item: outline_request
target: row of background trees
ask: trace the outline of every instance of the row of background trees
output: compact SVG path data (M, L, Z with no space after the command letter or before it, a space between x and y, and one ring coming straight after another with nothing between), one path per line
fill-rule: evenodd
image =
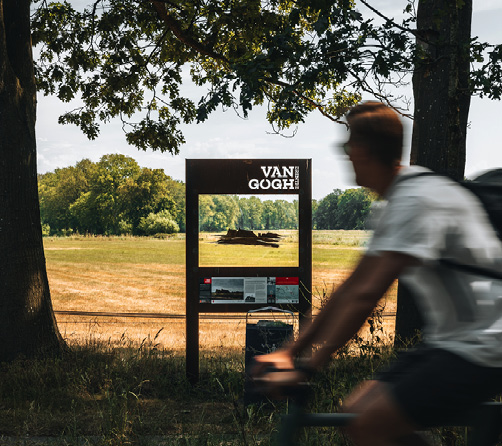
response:
M166 175L162 169L152 169L139 166L133 158L118 154L104 155L97 164L85 158L73 166L57 169L55 171L39 175L38 181L41 219L45 235L54 234L63 235L75 232L95 234L140 234L147 235L160 232L169 233L184 231L184 205L185 195L184 184Z
M66 235L74 233L116 235L124 234L147 235L185 231L185 184L165 174L163 170L140 167L133 158L118 154L104 155L97 163L84 158L74 166L62 168L38 176L41 218L45 235ZM233 228L260 230L296 229L298 224L298 200L290 201L282 199L262 199L256 196L244 197L229 195L201 195L199 202L200 231L222 231ZM350 189L343 191L336 189L321 200L313 202L313 227L317 229L364 229L371 204L376 197L367 189Z

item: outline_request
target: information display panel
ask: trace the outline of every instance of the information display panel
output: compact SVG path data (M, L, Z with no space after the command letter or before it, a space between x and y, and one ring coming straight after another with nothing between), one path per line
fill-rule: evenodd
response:
M187 328L187 375L192 380L198 380L199 313L245 312L271 305L299 312L300 330L311 307L312 232L311 227L312 214L311 205L311 160L305 159L215 160L186 160L186 306ZM267 208L267 220L255 222L256 207ZM226 217L235 226L221 230Z
M299 277L206 277L200 279L199 288L199 303L226 304L247 304L273 305L282 304L298 304L300 295L299 288Z

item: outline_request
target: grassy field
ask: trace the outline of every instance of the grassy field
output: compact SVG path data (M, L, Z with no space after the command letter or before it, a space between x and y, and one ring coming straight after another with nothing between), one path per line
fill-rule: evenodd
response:
M193 387L185 379L184 348L184 321L175 319L69 317L58 314L58 323L71 348L58 358L22 359L0 365L0 446L274 446L273 437L281 414L287 410L287 403L273 402L266 405L243 406L244 368L243 352L245 329L243 322L215 320L201 322L201 370L199 383ZM184 241L181 235L169 239L141 238L49 238L45 240L47 264L54 308L60 310L167 313L184 315ZM354 386L392 358L393 352L388 346L373 343L374 339L362 338L354 341L358 354L354 355L350 349L341 350L328 367L318 374L312 386L311 411L336 411L344 397ZM327 289L343 280L360 255L365 236L363 232L314 232L314 303L318 306ZM348 445L345 437L333 429L311 429L301 437L301 446L313 446L329 444ZM394 288L386 298L387 312L391 310L396 295Z
M46 238L45 245L47 265L54 309L83 311L185 314L185 246L182 234L168 238L92 237ZM185 319L118 318L114 317L99 318L80 316L57 315L60 330L70 344L100 341L110 342L120 346L137 345L143 342L154 342L164 349L181 350L185 348ZM313 300L314 308L318 307L324 295L345 278L361 254L367 235L364 231L315 231L313 235ZM285 232L284 243L279 249L252 246L216 245L214 235L201 235L200 255L206 259L213 249L221 256L239 261L244 258L262 258L264 264L273 265L279 262L289 262L296 247L295 239L291 232ZM245 341L245 326L244 321L213 320L201 320L200 327L201 349L242 349ZM393 312L395 304L395 286L389 293L385 301L385 311ZM392 333L393 319L386 319L386 331ZM242 255L244 249L257 252L253 255ZM211 262L219 262L222 257L212 256Z

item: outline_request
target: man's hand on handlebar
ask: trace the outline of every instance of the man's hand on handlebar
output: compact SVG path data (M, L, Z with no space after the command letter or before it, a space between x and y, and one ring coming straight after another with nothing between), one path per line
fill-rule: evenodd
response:
M263 393L276 399L280 399L292 395L297 392L299 386L305 383L310 377L305 369L299 369L295 368L293 357L288 350L278 350L272 353L255 357L255 363L251 371L251 375L258 389Z
M271 369L280 370L294 370L294 360L292 356L288 350L283 349L281 350L277 350L271 353L264 355L258 355L254 357L254 365L251 371L251 376L256 379L267 373L267 368L270 372Z

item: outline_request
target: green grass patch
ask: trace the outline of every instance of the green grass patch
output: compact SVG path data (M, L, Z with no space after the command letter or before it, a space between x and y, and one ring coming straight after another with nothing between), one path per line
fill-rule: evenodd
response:
M363 253L363 251L349 247L338 247L335 249L323 247L325 246L314 245L313 250L313 269L316 270L316 269L351 270Z
M313 241L313 245L328 245L346 247L362 247L366 245L370 235L370 231L354 230L314 230L312 234Z
M86 237L82 236L62 237L49 237L44 239L45 254L48 262L84 264L82 263L101 264L107 263L128 264L146 264L150 263L161 264L177 264L184 267L185 261L185 242L183 233L172 237L163 238L143 237ZM217 234L201 234L199 259L200 265L257 266L298 266L298 237L296 231L283 231L284 237L280 243L280 248L238 245L221 245L216 243ZM335 269L351 267L363 251L357 250L364 246L368 237L368 231L313 231L313 268L324 267Z
M171 238L125 237L52 237L44 239L45 254L48 261L79 263L130 263L185 264L185 241L181 237Z
M200 242L199 266L243 266L250 267L254 266L269 267L294 267L299 265L299 252L298 245L293 243L281 244L280 248L276 248L260 246L238 245L224 245L213 242Z

